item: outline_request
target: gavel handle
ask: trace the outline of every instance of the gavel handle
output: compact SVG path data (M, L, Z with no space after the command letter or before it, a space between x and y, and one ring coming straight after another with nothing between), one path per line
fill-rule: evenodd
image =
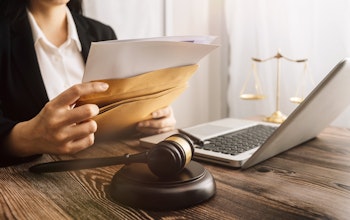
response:
M52 162L38 164L33 166L29 168L29 171L36 173L42 173L57 172L77 170L84 169L94 168L107 166L124 164L133 163L143 163L147 162L147 152L143 152L141 153L132 155L128 154L121 156L116 157L96 158L79 159L73 160L56 161Z

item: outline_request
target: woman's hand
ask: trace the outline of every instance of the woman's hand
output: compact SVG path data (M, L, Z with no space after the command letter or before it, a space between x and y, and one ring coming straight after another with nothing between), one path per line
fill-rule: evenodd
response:
M171 107L167 107L156 111L152 113L152 117L154 117L150 120L146 120L138 123L137 127L138 128L136 129L142 133L150 135L153 134L157 134L169 131L175 129L176 122L175 117L173 111Z
M92 104L88 104L76 107L73 106L81 96L106 91L109 84L98 82L93 83L86 83L73 86L62 93L54 99L47 103L37 116L28 121L18 123L12 130L6 143L9 152L15 156L28 156L45 153L56 154L69 154L77 152L91 146L94 142L94 134L97 129L97 125L95 121L90 119L99 113L99 109L97 105Z

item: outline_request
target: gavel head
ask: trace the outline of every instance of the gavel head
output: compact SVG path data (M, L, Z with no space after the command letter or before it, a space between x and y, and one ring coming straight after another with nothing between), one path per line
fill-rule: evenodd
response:
M148 152L148 157L147 161L149 169L156 175L164 178L173 176L179 173L191 160L193 156L194 150L194 145L191 139L187 136L183 134L175 134L170 136L164 140L160 142Z

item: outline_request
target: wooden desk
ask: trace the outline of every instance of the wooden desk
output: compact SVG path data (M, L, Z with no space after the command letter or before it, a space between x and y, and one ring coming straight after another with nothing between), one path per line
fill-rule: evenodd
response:
M116 166L78 171L39 175L30 173L26 170L32 165L41 162L63 159L119 155L138 152L144 150L136 141L129 141L110 143L100 143L72 157L67 156L57 157L45 156L35 162L0 169L0 219L237 219L298 219L302 218L311 219L317 218L326 219L350 219L350 129L329 127L325 129L319 137L307 143L286 152L244 171L227 168L208 164L204 164L216 179L217 193L212 199L205 203L186 209L168 212L145 211L122 206L113 202L108 192L111 179L116 171L123 166Z

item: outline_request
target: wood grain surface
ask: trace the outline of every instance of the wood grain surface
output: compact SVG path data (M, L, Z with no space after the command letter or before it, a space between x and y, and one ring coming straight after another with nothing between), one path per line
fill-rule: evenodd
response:
M324 130L317 138L246 170L234 169L206 163L202 163L205 167L215 178L217 190L216 195L208 201L196 206L184 209L172 211L150 211L131 208L114 202L110 195L110 183L113 176L123 165L67 172L42 174L36 174L28 172L29 167L38 163L66 159L97 157L104 157L129 153L135 153L146 150L135 140L122 140L97 143L90 148L73 156L53 156L45 155L37 160L32 162L14 166L0 168L0 219L162 219L166 220L171 219L350 219L350 129L330 127Z

